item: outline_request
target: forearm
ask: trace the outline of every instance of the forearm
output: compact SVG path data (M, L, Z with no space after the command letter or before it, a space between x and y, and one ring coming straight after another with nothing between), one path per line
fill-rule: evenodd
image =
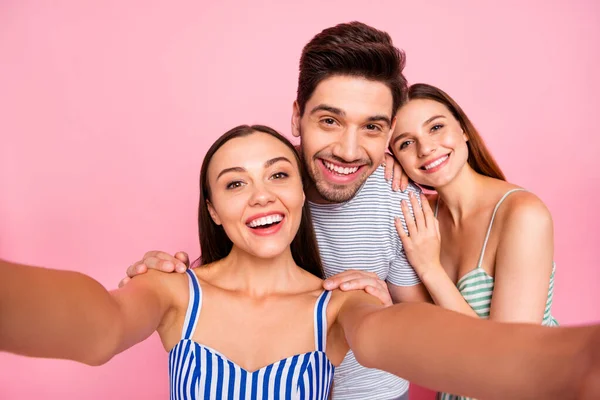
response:
M575 398L589 368L589 355L592 350L598 351L599 327L575 328L547 328L526 324L503 324L468 317L427 304L400 304L365 315L357 328L347 334L347 339L359 362L368 367L385 370L407 379L412 382L442 391L486 399L555 398Z
M423 283L426 287L435 304L446 309L454 311L473 317L478 317L474 310L472 309L458 290L454 283L448 276L441 266L437 266L436 268L432 268L420 277Z
M12 264L0 260L0 350L28 356L69 359L91 364L98 364L104 362L106 357L100 349L108 349L116 346L115 342L120 335L114 330L120 325L115 323L119 313L118 304L104 287L90 277L76 272L55 270Z

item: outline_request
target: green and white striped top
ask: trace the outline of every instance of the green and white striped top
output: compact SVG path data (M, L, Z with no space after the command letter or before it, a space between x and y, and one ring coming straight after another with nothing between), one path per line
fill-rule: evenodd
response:
M511 193L525 189L512 189L501 198L496 205L491 218L483 245L478 262L477 267L461 277L457 283L458 290L469 305L480 318L489 318L490 308L494 286L494 278L487 273L481 266L494 219L497 211L501 204ZM558 326L558 322L552 317L551 312L554 284L555 268L555 264L553 263L545 309L542 322L542 326ZM470 400L470 398L461 396L444 393L438 393L437 400ZM436 203L435 214L437 218L438 208L438 204Z

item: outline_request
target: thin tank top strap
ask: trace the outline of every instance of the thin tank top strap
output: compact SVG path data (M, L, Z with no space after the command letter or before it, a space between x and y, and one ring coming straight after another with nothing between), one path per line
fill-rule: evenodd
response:
M331 296L331 291L324 290L318 298L315 305L314 314L314 323L315 347L316 351L326 352L327 327L327 306Z
M188 306L182 330L182 339L191 339L195 331L202 304L202 293L198 278L192 270L193 269L188 269L186 272L189 278L189 299Z
M505 193L497 203L493 211L486 234L480 255L477 265L477 268L480 268L483 261L484 256L486 248L488 242L495 216L500 206L507 197L511 194L518 191L526 191L522 188L516 188L512 189Z
M434 213L434 217L436 217L437 218L439 206L439 195L436 197L436 201Z

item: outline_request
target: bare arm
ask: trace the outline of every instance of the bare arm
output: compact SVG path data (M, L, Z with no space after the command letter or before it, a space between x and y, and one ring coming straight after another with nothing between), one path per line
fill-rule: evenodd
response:
M511 200L511 206L505 219L496 255L494 292L490 310L490 319L502 321L541 323L544 313L548 292L553 263L553 225L551 215L543 203L531 193L523 192Z
M567 399L585 395L598 396L600 387L593 388L593 377L598 374L600 366L600 326L573 328L549 328L528 324L508 324L472 318L428 304L399 304L382 309L370 300L360 297L363 293L354 296L341 307L338 320L343 328L347 341L359 362L366 367L382 369L407 379L412 382L437 390L486 399L556 398Z
M410 202L414 218L407 218L404 227L400 219L396 219L396 230L402 242L409 261L426 287L434 303L444 308L462 313L474 317L478 316L465 300L443 268L440 262L440 250L441 240L438 222L426 197L422 194L420 205L414 193L410 193ZM404 215L410 215L408 204L403 201L401 205Z
M392 284L388 282L387 285L392 299L394 303L409 302L428 302L432 301L426 288L422 283L416 285L410 286L399 286Z
M55 270L14 264L0 260L0 350L28 356L69 359L92 365L97 365L107 362L116 354L145 339L157 328L169 305L158 293L156 282L150 275L132 282L125 288L111 293L90 277L77 272Z

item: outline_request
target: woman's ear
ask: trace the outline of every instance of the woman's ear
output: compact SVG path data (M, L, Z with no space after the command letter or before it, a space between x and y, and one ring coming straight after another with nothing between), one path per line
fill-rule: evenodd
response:
M213 221L216 225L221 225L221 222L219 217L218 214L209 200L206 200L206 204L210 215Z

